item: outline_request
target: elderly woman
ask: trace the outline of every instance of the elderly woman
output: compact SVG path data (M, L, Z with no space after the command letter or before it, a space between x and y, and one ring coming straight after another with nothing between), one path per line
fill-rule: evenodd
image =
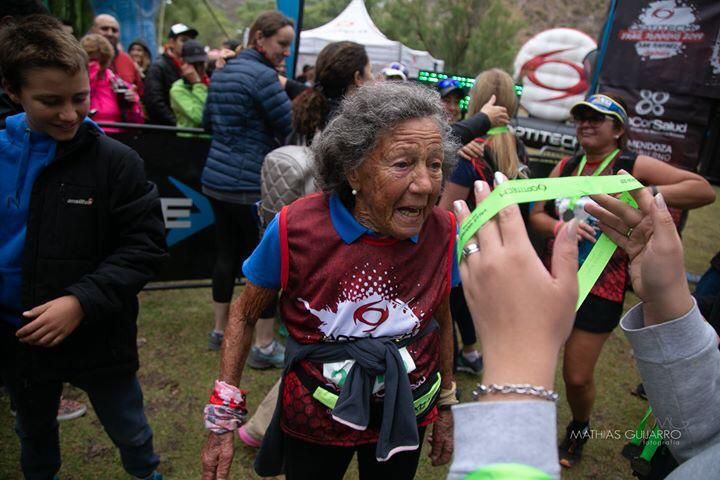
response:
M322 192L305 197L284 208L268 227L260 245L242 267L248 283L240 298L233 304L222 356L221 371L204 414L209 433L202 455L205 478L227 478L233 451L233 433L245 416L245 393L238 389L258 316L281 289L280 308L290 334L279 400L274 417L256 461L256 471L265 477L285 472L287 479L342 479L354 454L358 453L360 478L413 479L426 427L434 422L431 457L434 466L448 462L452 453L452 418L448 407L456 401L452 370L452 327L448 301L450 288L459 281L454 255L455 221L450 213L436 206L443 180L456 151L438 94L423 87L399 83L365 85L344 101L336 117L312 143Z

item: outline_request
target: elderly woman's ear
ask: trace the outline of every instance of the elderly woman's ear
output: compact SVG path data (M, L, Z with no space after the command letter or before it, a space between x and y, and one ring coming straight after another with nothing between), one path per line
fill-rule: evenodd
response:
M350 186L353 191L353 194L356 194L360 189L360 182L358 169L354 169L348 173L346 178Z

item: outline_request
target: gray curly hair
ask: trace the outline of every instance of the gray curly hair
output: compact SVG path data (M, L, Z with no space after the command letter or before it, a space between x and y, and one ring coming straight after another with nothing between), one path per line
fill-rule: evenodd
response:
M312 150L315 161L315 175L319 185L324 192L337 193L344 202L350 206L353 202L352 189L347 179L349 173L360 166L380 142L383 136L391 132L393 127L406 120L422 118L430 118L436 122L441 133L444 149L443 174L446 179L454 165L459 144L452 134L438 93L426 87L402 82L380 82L362 86L343 101L337 115L313 141Z

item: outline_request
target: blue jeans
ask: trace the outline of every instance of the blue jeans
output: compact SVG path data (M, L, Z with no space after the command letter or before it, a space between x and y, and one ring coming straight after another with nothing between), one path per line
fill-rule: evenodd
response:
M0 336L5 337L0 344L0 373L17 410L15 429L21 443L21 467L26 480L51 480L60 469L61 463L58 424L56 418L62 391L62 382L34 382L17 375L15 364L8 354L14 349L13 340L7 337L8 328L4 324L0 329ZM124 469L135 477L146 478L154 472L159 463L159 457L154 453L152 441L153 434L144 413L142 391L136 375L110 377L101 381L73 383L86 392L98 418L114 444L118 447Z

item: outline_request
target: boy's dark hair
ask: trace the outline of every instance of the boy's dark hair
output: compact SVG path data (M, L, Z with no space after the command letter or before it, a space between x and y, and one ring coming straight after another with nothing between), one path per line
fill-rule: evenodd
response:
M18 17L36 14L44 14L49 15L49 10L38 0L3 0L0 3L0 19L7 17Z
M64 31L60 22L55 18L45 15L31 15L26 17L10 20L0 26L0 74L9 90L15 93L19 93L26 78L26 71L35 68L57 68L69 74L74 74L87 69L88 57L84 50L76 39L70 34Z
M258 16L250 27L248 44L249 43L250 48L256 46L257 32L261 32L263 37L267 38L272 36L285 26L294 26L294 22L279 11L267 11L262 13Z

